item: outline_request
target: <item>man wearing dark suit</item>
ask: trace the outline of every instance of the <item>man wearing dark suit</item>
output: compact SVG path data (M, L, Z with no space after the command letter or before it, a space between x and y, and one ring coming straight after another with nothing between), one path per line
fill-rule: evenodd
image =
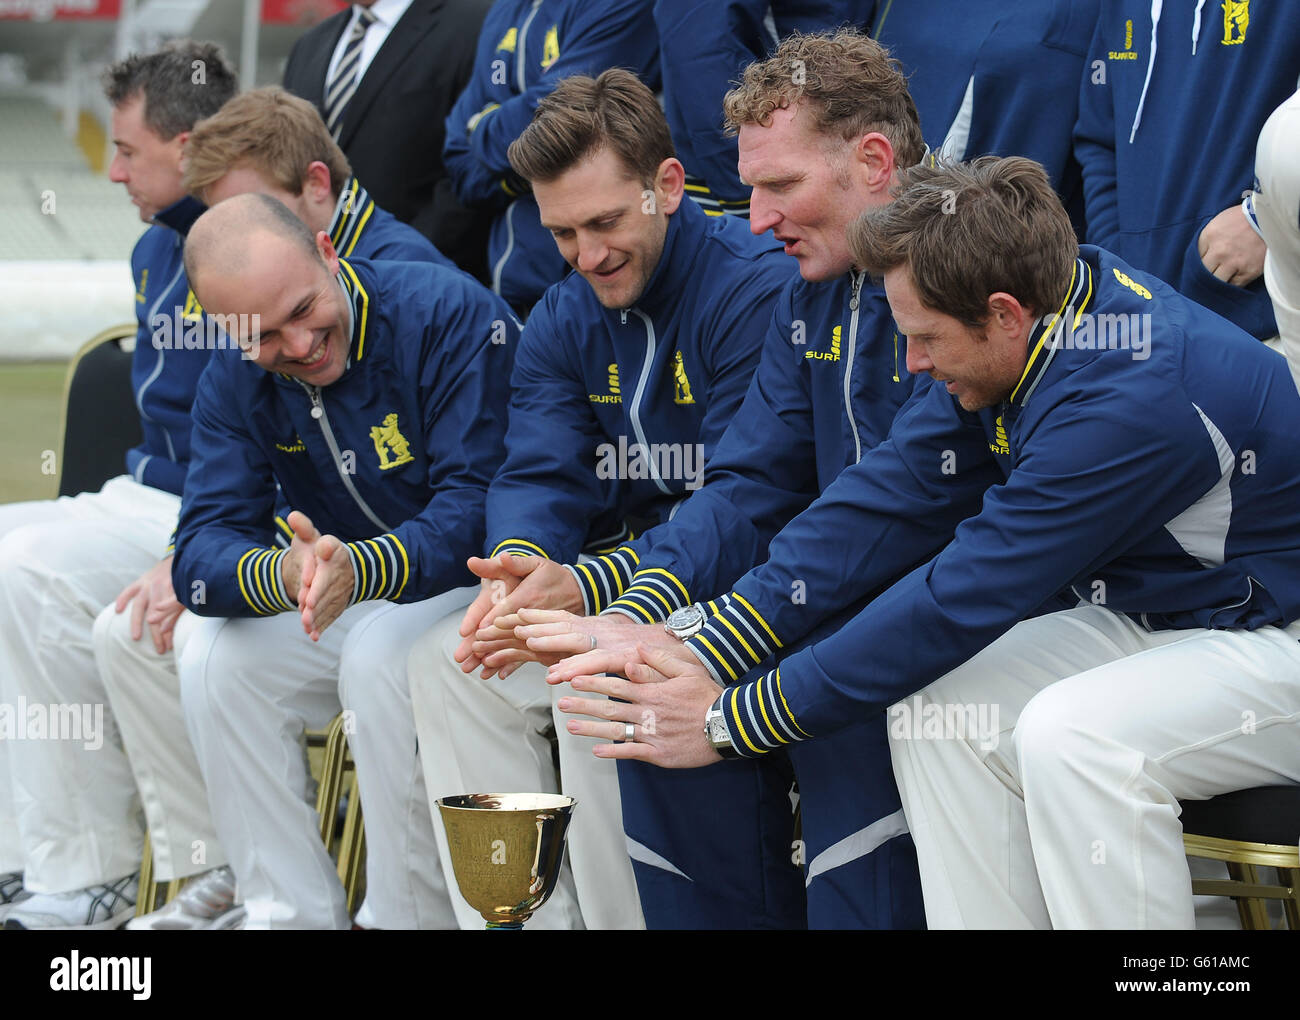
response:
M478 34L491 0L361 0L305 33L294 45L284 73L283 87L317 105L359 178L364 181L379 205L420 230L461 267L485 279L488 218L459 204L445 175L442 157L445 117L470 78Z

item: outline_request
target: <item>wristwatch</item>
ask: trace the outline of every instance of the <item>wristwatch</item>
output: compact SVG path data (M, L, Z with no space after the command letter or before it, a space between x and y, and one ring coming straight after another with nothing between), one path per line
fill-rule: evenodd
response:
M705 611L698 602L690 606L674 611L665 622L664 626L667 632L682 642L700 632L703 628L706 617Z
M722 699L725 694L715 701L706 713L704 730L706 738L714 750L725 760L738 759L742 756L736 751L722 707Z

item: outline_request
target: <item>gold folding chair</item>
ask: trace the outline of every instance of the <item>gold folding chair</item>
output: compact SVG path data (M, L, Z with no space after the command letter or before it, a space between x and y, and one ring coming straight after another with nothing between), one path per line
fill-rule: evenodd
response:
M147 830L144 838L139 879L139 888L135 916L139 917L154 911L174 898L185 881L180 879L163 882L155 882L153 876L154 871L150 836Z
M1300 804L1300 785L1256 788L1223 795L1204 801L1184 801L1182 807L1185 851L1189 856L1225 862L1230 879L1193 879L1193 894L1227 896L1235 899L1243 930L1271 930L1267 901L1281 901L1286 925L1292 931L1300 930ZM1276 884L1261 880L1258 867L1277 868L1279 880Z
M336 834L339 804L346 793L347 807L338 846L338 873L346 894L347 909L350 915L354 914L364 893L365 836L354 762L347 745L346 732L347 714L340 713L325 732L324 752L319 781L317 803L321 836L327 851L332 853Z
M355 783L355 765L346 744L345 716L340 713L324 731L306 731L304 735L310 771L318 783L317 808L320 818L320 833L328 853L334 851L339 805L345 795L349 798L338 849L338 874L345 889L349 914L354 914L364 892L365 841L359 794ZM154 882L151 840L146 831L143 848L136 916L142 916L170 902L184 885L185 879L158 883Z

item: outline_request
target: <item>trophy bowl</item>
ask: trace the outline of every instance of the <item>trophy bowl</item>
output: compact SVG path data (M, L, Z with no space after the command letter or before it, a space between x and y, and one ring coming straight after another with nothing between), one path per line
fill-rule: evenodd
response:
M436 801L443 820L457 884L466 901L484 917L487 929L519 929L552 893L559 875L571 813L577 802L572 798L555 794L517 793L482 793L443 797Z

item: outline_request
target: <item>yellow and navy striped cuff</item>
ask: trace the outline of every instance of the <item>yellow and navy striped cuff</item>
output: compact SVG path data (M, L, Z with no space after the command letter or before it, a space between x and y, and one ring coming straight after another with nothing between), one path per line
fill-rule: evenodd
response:
M409 581L410 567L408 555L402 543L390 532L375 538L349 542L345 544L354 572L353 604L368 600L398 600Z
M566 566L577 582L582 594L586 615L596 615L604 611L621 596L631 582L639 560L635 551L629 546L620 546L610 553L592 558L588 561Z
M495 558L504 552L514 556L538 556L546 559L550 559L549 555L539 546L534 543L520 539L507 539L500 542L490 553L489 558Z
M651 623L666 621L673 612L693 604L689 594L682 581L669 571L661 568L647 568L636 571L632 584L609 608L619 611L639 622Z
M280 562L288 550L255 547L244 553L237 563L236 572L239 589L247 604L259 615L272 615L298 608L289 600L283 584Z
M780 672L779 667L752 682L730 688L722 695L722 710L736 751L744 757L757 758L788 744L812 736L798 725L781 690Z
M776 652L782 645L769 625L747 601L733 592L723 598L720 610L708 618L700 632L688 639L686 643L700 659L716 681L723 686L735 683L747 672Z

